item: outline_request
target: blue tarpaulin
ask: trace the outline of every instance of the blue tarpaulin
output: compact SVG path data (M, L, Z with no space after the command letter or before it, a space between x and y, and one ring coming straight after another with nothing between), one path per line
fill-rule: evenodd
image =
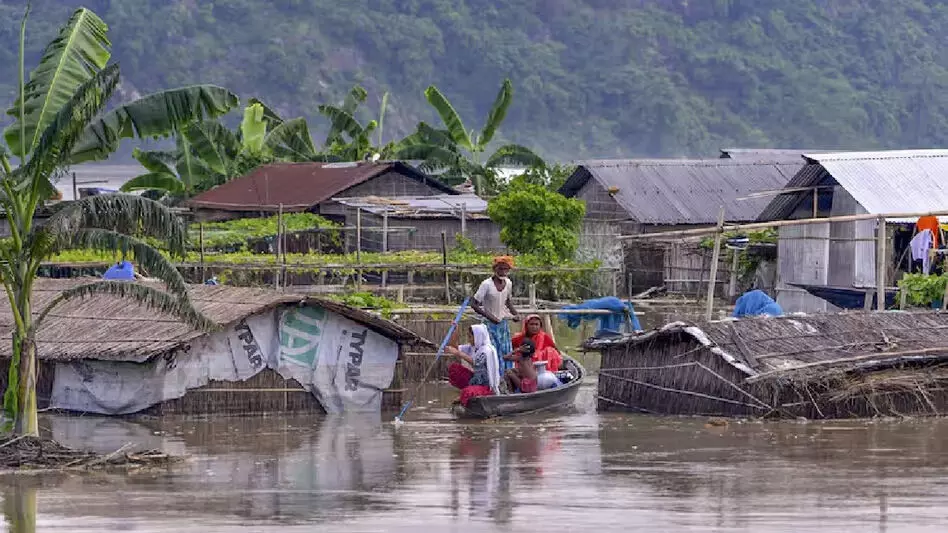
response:
M746 293L738 298L733 315L733 317L738 318L749 316L760 316L764 315L773 316L783 316L782 308L769 296L761 290L754 290Z
M621 300L615 297L605 297L586 301L579 304L565 306L564 310L576 309L589 310L593 309L614 311L608 315L592 315L572 313L562 313L558 315L560 319L565 320L570 328L574 329L578 328L582 320L599 319L599 329L596 333L596 337L608 333L618 334L622 324L630 317L633 330L641 330L640 324L634 313L632 304Z
M108 280L135 280L134 272L134 268L131 262L127 261L121 261L121 262L109 268L103 275L103 279Z

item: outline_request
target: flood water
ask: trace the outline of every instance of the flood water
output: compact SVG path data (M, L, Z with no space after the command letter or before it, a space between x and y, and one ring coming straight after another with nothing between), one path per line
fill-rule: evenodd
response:
M708 426L705 419L654 418L594 412L594 384L584 389L576 408L565 412L512 420L462 423L451 420L443 404L452 395L437 390L410 411L405 424L396 428L390 418L258 417L133 421L88 417L45 417L41 424L63 443L110 452L131 441L141 448L160 448L189 458L185 464L158 473L0 477L5 527L12 531L263 532L282 531L357 532L361 531L450 532L583 531L794 532L904 532L945 531L948 478L948 422L941 420L814 423L731 423L724 427Z

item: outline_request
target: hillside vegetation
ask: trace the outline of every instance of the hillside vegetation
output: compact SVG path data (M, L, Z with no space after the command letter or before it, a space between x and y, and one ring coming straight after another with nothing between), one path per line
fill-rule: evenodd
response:
M940 0L345 0L89 0L82 4L95 10L110 26L115 55L123 70L123 98L191 83L214 83L236 91L245 100L256 95L287 116L305 115L317 124L317 105L340 100L355 82L366 87L374 110L383 92L391 91L384 134L393 136L411 132L418 120L436 121L422 94L429 83L439 86L466 120L475 122L485 115L504 76L512 78L516 97L498 138L532 147L551 160L585 157L715 155L716 149L729 145L817 148L880 148L945 146L948 135L948 46L944 39L948 9ZM22 2L0 0L0 34L7 45L0 53L0 95L12 101L15 79L15 45ZM30 34L31 63L78 1L36 0Z

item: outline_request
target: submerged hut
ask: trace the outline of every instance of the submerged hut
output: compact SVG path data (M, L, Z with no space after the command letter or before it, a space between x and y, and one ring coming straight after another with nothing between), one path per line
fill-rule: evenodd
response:
M614 338L588 341L585 346L603 353L598 385L598 406L600 410L629 410L654 414L771 417L843 418L886 416L945 415L948 408L948 313L895 311L883 313L859 312L691 323L675 322L650 332Z
M331 412L378 410L383 403L400 404L400 359L406 346L431 344L406 329L376 315L329 300L262 289L202 285L189 288L192 303L222 329L209 333L194 329L170 316L163 316L127 300L101 295L67 302L53 309L37 332L38 376L37 394L40 407L113 415L140 413L233 413L323 410ZM90 281L81 279L40 279L34 289L34 309L41 310L67 288ZM10 339L13 320L7 303L0 304L0 337ZM12 345L0 342L0 387L5 387Z

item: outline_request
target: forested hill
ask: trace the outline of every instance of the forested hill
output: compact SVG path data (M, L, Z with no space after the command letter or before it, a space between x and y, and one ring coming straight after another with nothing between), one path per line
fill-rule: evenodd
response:
M441 87L471 128L480 126L504 76L513 78L516 98L501 133L505 139L526 144L555 159L582 157L714 155L717 148L731 145L818 148L948 147L948 8L943 0L87 0L82 4L93 9L110 25L115 58L121 63L125 89L143 92L195 82L213 82L235 90L244 97L257 96L288 115L304 115L315 120L317 104L340 99L354 82L362 83L371 93L365 111L376 111L382 91L392 91L384 129L392 134L408 132L419 119L433 119L421 93L429 83ZM4 48L0 53L0 93L14 94L16 37L22 1L0 0ZM35 0L29 37L35 60L40 48L79 3L62 0Z

